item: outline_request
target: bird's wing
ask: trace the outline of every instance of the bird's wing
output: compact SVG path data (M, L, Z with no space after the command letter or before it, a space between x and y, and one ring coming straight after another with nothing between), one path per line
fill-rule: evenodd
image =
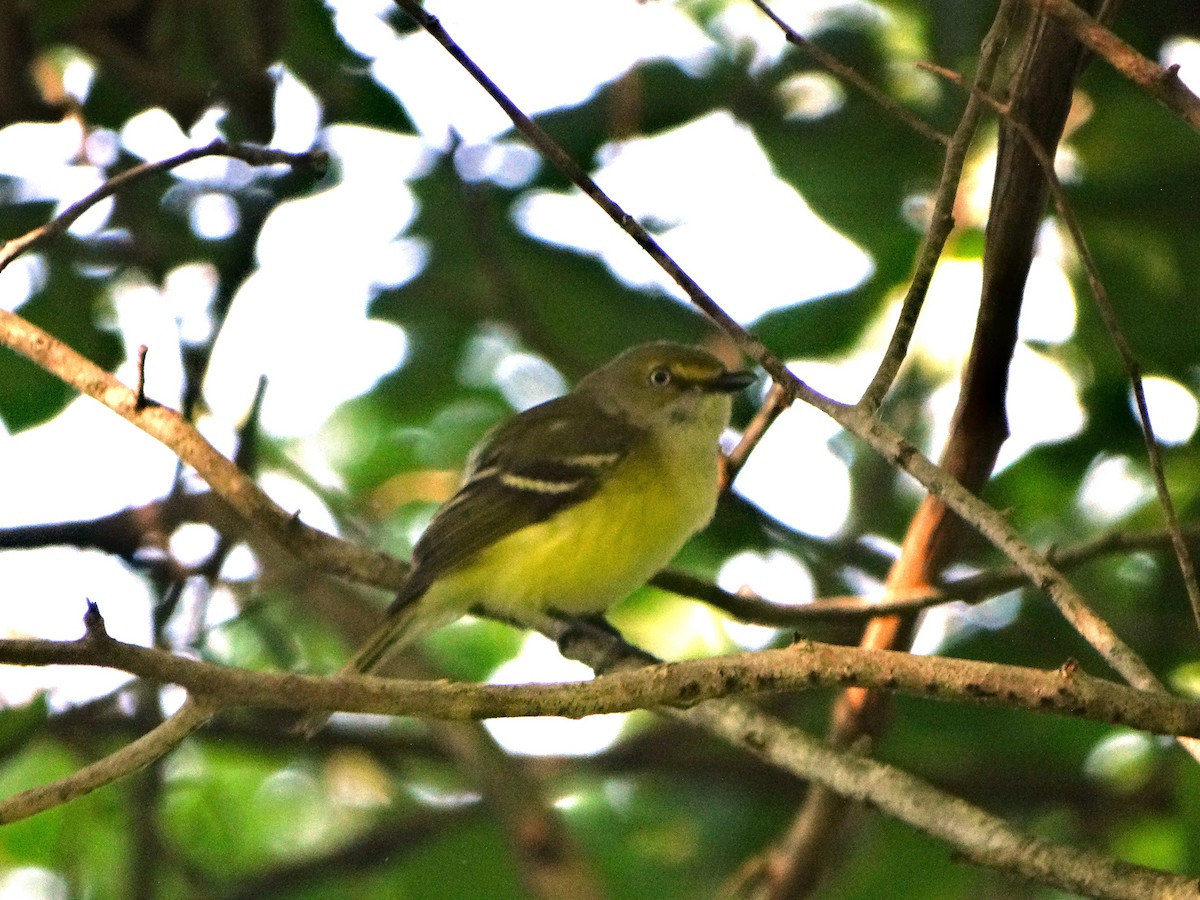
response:
M559 511L589 498L598 490L608 472L627 455L642 433L597 407L580 409L581 397L573 396L542 404L501 424L473 455L467 477L459 491L439 510L414 548L412 571L389 611L393 613L416 600L437 580L505 536L555 515Z

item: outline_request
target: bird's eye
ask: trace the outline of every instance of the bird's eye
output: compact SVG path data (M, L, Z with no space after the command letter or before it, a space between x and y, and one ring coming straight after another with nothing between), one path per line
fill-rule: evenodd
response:
M665 386L671 382L672 378L671 372L667 369L663 368L656 368L649 373L649 383L657 387L661 387Z

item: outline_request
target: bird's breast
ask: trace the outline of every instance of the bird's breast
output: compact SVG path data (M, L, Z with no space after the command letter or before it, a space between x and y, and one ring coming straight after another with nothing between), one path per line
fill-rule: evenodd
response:
M553 610L576 615L602 612L630 594L670 562L688 538L704 526L714 513L718 490L717 447L715 439L695 449L674 441L669 451L649 440L618 464L594 496L545 520L510 534L449 577L433 592L448 602L481 603L495 612L519 617L522 610Z

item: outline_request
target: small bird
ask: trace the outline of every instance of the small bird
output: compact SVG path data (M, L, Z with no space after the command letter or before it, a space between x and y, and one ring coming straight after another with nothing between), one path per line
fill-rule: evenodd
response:
M340 673L369 673L394 651L473 610L520 622L523 610L570 616L598 615L633 592L672 559L686 541L713 518L719 490L720 462L719 437L730 421L732 395L755 380L751 372L729 370L717 357L702 348L667 342L637 345L583 378L571 393L521 412L494 428L472 452L461 487L437 512L413 549L411 571L381 624ZM329 716L322 713L310 716L300 728L311 736Z

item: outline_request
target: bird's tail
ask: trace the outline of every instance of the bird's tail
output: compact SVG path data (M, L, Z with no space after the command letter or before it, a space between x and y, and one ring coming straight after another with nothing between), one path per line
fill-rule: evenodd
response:
M393 653L414 642L443 624L445 618L420 614L421 604L413 602L388 615L369 637L363 645L338 672L335 677L346 675L369 674L385 663ZM309 739L324 726L332 714L323 710L304 716L293 730Z

